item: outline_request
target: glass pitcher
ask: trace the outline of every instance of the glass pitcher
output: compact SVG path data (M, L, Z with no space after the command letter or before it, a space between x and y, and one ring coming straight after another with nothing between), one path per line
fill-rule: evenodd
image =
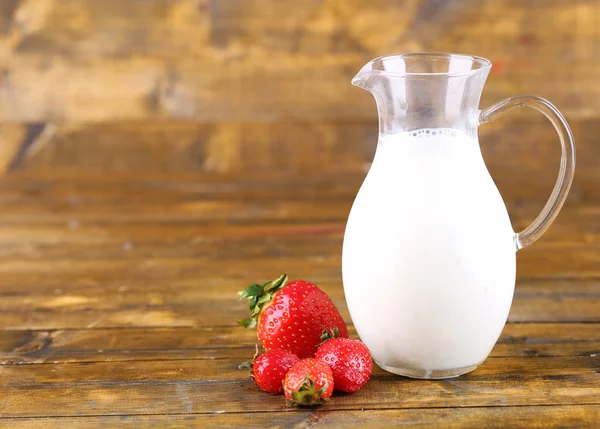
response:
M573 177L575 162L575 152L573 136L564 118L550 102L537 96L522 95L506 99L482 111L478 107L483 86L491 68L490 60L469 55L420 53L380 57L366 64L351 82L371 92L376 101L379 115L379 138L373 164L354 201L345 230L342 262L344 290L351 316L360 338L369 348L376 363L386 371L415 378L450 378L472 371L489 355L507 320L514 292L516 269L516 251L535 242L552 223L566 199ZM484 163L478 141L477 128L518 107L533 107L549 118L559 135L562 153L558 180L546 205L530 226L518 234L513 231L505 205Z

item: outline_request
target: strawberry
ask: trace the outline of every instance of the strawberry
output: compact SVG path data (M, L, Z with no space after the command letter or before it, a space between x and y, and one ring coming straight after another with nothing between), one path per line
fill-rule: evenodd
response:
M283 394L283 382L286 374L291 367L300 360L297 356L292 353L285 350L271 350L259 355L257 347L257 353L251 363L245 362L239 368L251 367L251 377L259 388L264 391L273 394Z
M334 386L333 374L329 366L318 360L313 358L308 358L300 361L292 366L286 375L283 386L286 398L289 403L301 406L314 406L326 402L333 392Z
M366 345L358 340L349 338L333 338L324 342L318 349L315 358L327 364L332 370L336 390L347 392L354 392L360 389L368 380L372 374L373 365L370 353Z
M315 285L304 280L287 281L288 277L284 274L277 279L263 284L253 284L243 291L237 292L241 299L248 298L251 312L251 317L237 323L247 328L257 327L257 336L265 350L284 349L296 354L300 358L313 357L321 340L321 336L324 329L332 330L337 328L340 337L348 337L347 328L339 312L328 296Z

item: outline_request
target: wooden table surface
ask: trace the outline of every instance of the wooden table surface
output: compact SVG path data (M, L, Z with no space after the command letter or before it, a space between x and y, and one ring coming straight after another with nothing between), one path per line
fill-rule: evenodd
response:
M476 372L445 382L412 380L376 370L369 384L353 395L336 394L327 405L310 411L286 408L282 397L261 393L237 365L253 356L256 334L237 326L235 321L245 316L248 307L237 299L236 291L253 281L270 279L283 272L317 282L332 298L350 325L351 321L343 297L340 269L340 256L344 224L362 175L313 175L307 178L258 172L252 175L134 176L66 176L14 174L0 181L0 427L19 428L192 427L203 426L278 427L339 426L383 427L387 426L465 428L478 427L599 428L600 416L600 204L571 200L543 239L518 254L518 282L509 321L491 356ZM539 210L542 201L508 201L515 229L525 226Z

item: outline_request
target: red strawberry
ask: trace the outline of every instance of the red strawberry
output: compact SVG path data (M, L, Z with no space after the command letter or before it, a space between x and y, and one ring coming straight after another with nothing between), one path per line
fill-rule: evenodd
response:
M302 406L312 406L321 404L327 401L333 392L334 386L333 374L329 366L318 360L313 358L308 358L300 361L292 366L286 375L283 386L286 398L291 403Z
M347 392L354 392L360 389L368 380L372 373L373 365L370 353L365 344L357 340L349 338L333 338L328 340L319 347L315 358L329 365L332 370L336 390Z
M262 284L254 284L237 294L242 298L248 298L251 312L251 318L237 322L248 329L257 326L257 335L265 350L282 349L290 351L301 358L313 357L321 340L321 336L324 329L332 330L337 328L340 337L348 337L347 327L337 309L328 296L315 285L303 280L287 282L288 278L285 274L275 280Z
M266 392L274 394L283 394L283 382L286 374L291 367L300 360L297 356L292 353L285 350L270 350L258 356L258 351L252 363L244 362L239 368L247 367L251 367L251 377L259 388Z

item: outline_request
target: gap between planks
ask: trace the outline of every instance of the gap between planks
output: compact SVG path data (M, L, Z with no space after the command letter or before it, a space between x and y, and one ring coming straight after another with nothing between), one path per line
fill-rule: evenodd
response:
M358 411L370 411L389 412L411 410L445 410L453 408L458 408L462 410L479 409L514 408L553 408L562 407L566 408L583 407L598 407L599 405L595 403L579 403L570 405L554 404L534 404L496 405L468 406L454 407L450 406L446 407L440 406L423 407L385 408L364 407L337 409L315 408L295 408L291 407L285 411L280 410L256 411L228 411L198 412L189 412L181 413L177 412L169 413L147 413L99 414L77 415L58 415L34 417L22 416L7 417L0 415L0 420L37 420L69 418L87 419L101 417L116 417L114 418L129 416L133 417L137 416L141 417L160 416L183 416L192 415L203 416L232 414L230 415L257 414L269 413L276 414L287 414L297 412L313 412L342 413Z

